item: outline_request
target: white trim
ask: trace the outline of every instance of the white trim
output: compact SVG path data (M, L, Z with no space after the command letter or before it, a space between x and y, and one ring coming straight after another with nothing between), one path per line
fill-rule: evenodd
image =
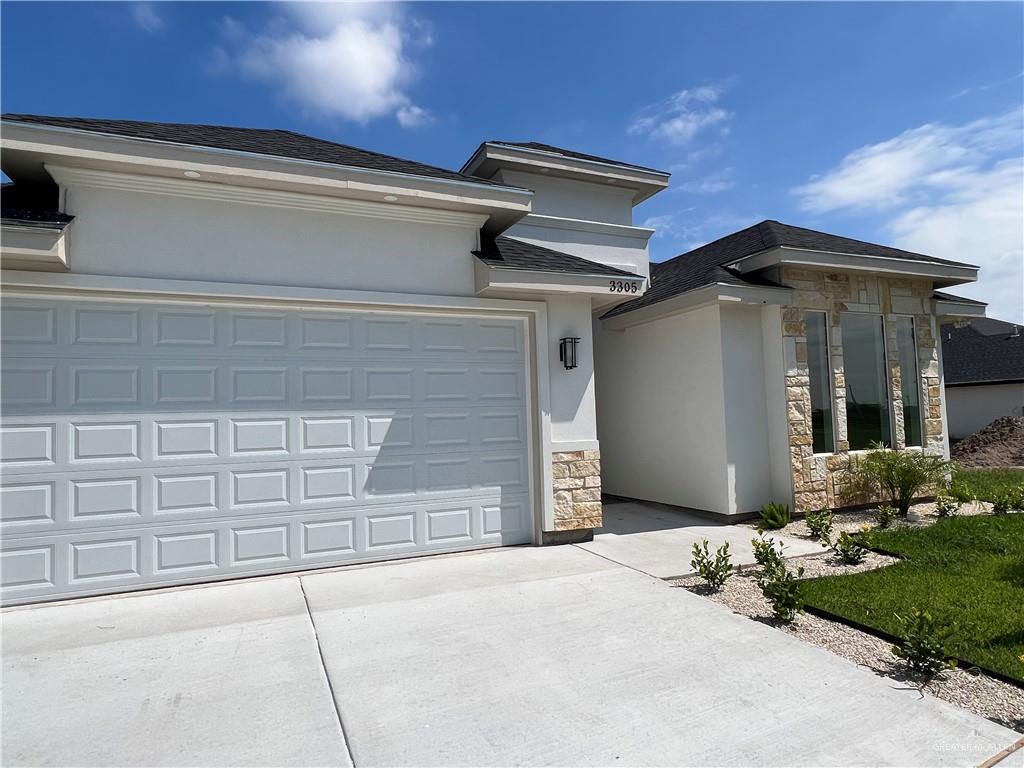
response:
M749 273L780 265L802 266L915 276L940 278L944 284L956 284L977 281L979 267L968 264L957 265L888 257L820 251L782 246L740 258L726 265L742 273Z
M646 243L655 232L655 229L587 220L583 220L530 213L518 222L518 226L532 226L564 230L589 232L639 240Z
M342 308L348 311L378 311L386 304L387 309L408 312L516 316L522 319L526 328L525 338L530 347L525 356L527 381L531 382L527 395L530 480L534 495L531 501L535 543L540 544L542 531L554 529L554 504L551 459L550 388L547 341L547 306L544 302L325 289L91 275L23 272L4 270L0 279L0 296L67 296L98 300L125 298L146 302L208 303L302 309L315 305L319 308Z
M608 330L619 330L656 321L672 315L719 303L737 303L761 305L787 305L792 303L792 289L763 286L740 286L723 283L717 283L692 290L662 301L601 320L602 326Z
M554 441L551 445L552 453L558 453L582 451L595 451L599 450L599 441L595 439L591 440L582 440Z
M631 164L595 160L571 156L556 152L529 147L524 147L505 144L498 142L485 142L485 147L495 147L505 150L540 155L554 159L564 163L575 163L586 166L596 166L612 168L621 171L640 174L648 174L665 178L667 180L671 174L667 172L637 167Z
M556 294L581 294L629 298L642 295L646 278L639 275L614 275L555 272L539 270L495 267L478 258L474 264L476 292L480 295L496 292L502 293L515 292L549 295ZM619 282L638 285L637 293L612 294L610 286L611 282Z
M61 186L75 185L140 193L160 194L193 199L267 206L428 224L480 228L489 218L483 214L450 211L294 192L264 189L193 180L76 168L44 163L44 167Z
M0 254L4 268L30 269L55 271L68 270L68 253L66 233L68 227L55 227L9 224L1 224L0 229Z
M986 313L987 305L980 305L971 303L951 301L946 299L934 298L934 314L939 317L953 317L982 318L986 317Z
M129 144L137 143L167 146L192 151L242 158L262 159L278 163L318 168L351 171L361 174L421 180L432 183L470 187L480 190L489 189L532 196L534 192L522 188L494 183L477 182L470 179L459 180L394 171L390 171L295 158L263 153L229 149L103 132L99 131L21 122L14 119L5 119L2 123L32 130L85 137L99 137Z

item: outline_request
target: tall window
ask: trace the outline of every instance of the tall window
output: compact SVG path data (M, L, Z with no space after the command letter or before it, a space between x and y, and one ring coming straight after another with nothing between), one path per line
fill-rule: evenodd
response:
M834 442L830 365L828 344L826 315L822 312L805 312L805 322L807 330L808 360L812 414L812 434L813 452L818 453L829 453L834 451Z
M905 441L905 446L922 446L922 418L920 400L920 381L914 330L914 318L902 316L896 318L897 344L901 378L902 401Z
M867 449L876 441L890 446L892 441L886 368L883 324L881 315L854 313L842 313L840 322L842 336L846 390L847 430L851 450Z

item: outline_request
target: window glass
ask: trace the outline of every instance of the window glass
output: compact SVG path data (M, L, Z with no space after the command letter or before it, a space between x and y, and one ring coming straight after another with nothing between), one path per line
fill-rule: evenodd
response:
M920 381L914 330L914 320L910 317L897 317L896 321L898 354L901 373L902 405L903 410L905 446L922 446L922 418L920 402Z
M813 452L818 453L830 453L834 451L834 443L830 365L827 337L827 328L826 315L821 312L805 312L805 321L807 332L809 378L812 413L812 434Z
M847 429L851 451L865 449L877 442L891 446L891 430L885 356L883 321L880 315L856 313L842 313L840 318L843 350L846 393Z

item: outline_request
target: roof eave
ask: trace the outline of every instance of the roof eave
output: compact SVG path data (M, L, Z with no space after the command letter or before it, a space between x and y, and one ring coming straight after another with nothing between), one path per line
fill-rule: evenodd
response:
M783 287L765 286L747 286L719 282L684 292L658 302L624 312L601 318L602 326L609 330L619 330L656 321L674 315L715 304L784 305L792 302L792 289Z
M964 263L943 263L905 258L887 257L850 253L841 253L797 248L790 246L778 246L765 249L733 261L725 265L742 274L757 272L771 267L783 265L824 268L885 274L897 274L901 276L929 278L939 287L969 283L977 280L979 267Z
M637 285L641 292L647 280L644 276L593 274L498 266L493 265L476 256L474 260L475 268L476 294L485 296L507 294L567 294L605 296L609 294L609 279Z

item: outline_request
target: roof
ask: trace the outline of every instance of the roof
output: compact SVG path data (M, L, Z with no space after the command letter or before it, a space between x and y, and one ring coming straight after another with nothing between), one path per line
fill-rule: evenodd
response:
M329 141L287 130L192 124L14 114L2 114L3 121L111 135L129 138L227 150L385 172L496 186L509 186L446 169Z
M18 208L4 208L0 212L0 223L5 225L12 224L23 226L29 226L51 228L57 227L62 229L73 220L73 216L55 211L43 211Z
M663 262L651 265L651 286L643 296L613 308L603 317L611 317L666 300L683 293L716 283L744 285L775 286L776 284L749 273L743 275L725 266L750 256L779 247L790 247L832 253L863 255L958 266L968 266L959 263L899 249L785 224L772 220L766 220Z
M479 251L475 251L474 255L489 266L503 269L524 270L571 274L638 278L638 275L616 268L505 236L499 236L484 243Z
M669 175L667 172L647 167L565 149L537 142L512 142L496 140L484 142L490 144L530 150L558 155L569 158L601 163L620 167L665 175Z
M965 304L983 307L987 306L986 302L981 301L942 292L938 291L933 291L933 298L943 301L955 303Z
M1011 323L989 318L975 318L967 325L948 324L941 327L942 350L945 384L950 386L987 383L1024 381L1024 329Z

